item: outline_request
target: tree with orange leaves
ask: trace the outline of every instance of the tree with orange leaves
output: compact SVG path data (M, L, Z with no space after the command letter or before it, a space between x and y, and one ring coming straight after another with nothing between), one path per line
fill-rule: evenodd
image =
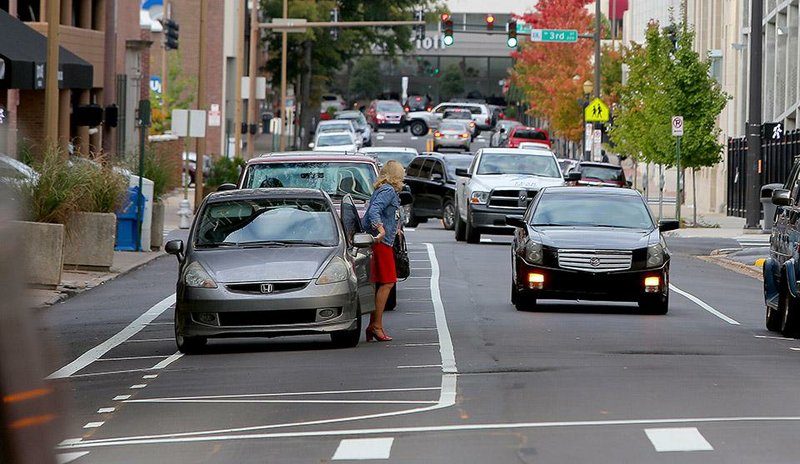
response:
M523 90L527 98L531 115L547 119L553 132L557 135L573 141L579 141L582 134L582 116L583 82L588 79L592 79L592 65L590 61L593 45L592 40L580 39L575 43L548 43L524 41L520 50L511 55L516 61L511 77L514 84ZM580 34L593 32L594 28L593 16L585 7L594 0L538 0L533 12L522 15L521 19L535 29L575 29Z

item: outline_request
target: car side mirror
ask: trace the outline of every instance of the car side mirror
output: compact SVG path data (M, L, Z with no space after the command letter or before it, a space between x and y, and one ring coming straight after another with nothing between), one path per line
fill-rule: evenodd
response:
M238 189L238 185L231 183L223 183L218 187L216 191L219 192L229 191Z
M570 172L565 175L565 181L568 182L576 182L581 180L582 176L580 172Z
M463 177L467 177L469 178L473 176L465 169L463 168L456 168L455 172L456 176Z
M789 190L783 189L775 189L772 193L771 200L774 205L779 206L790 206L791 202L790 194Z
M183 240L169 240L165 245L165 252L169 254L175 255L179 261L183 261L184 255L184 245Z
M680 228L680 222L676 220L660 220L659 223L659 232L665 232L673 230L676 230Z
M403 206L408 205L413 203L413 196L410 192L406 191L402 191L398 193L398 194L400 198L400 202L401 206Z
M440 174L439 173L435 173L431 175L431 180L435 182L442 182L444 181L444 177Z
M315 147L315 143L314 142L310 142L308 145L308 147L313 149Z
M520 228L524 228L526 225L524 220L521 215L505 215L505 221L506 225L515 227Z
M633 184L632 181L628 180L626 180L625 184L628 188L632 187Z
M353 236L353 246L357 248L365 248L369 247L373 244L374 240L373 236L367 233L358 233Z
M499 132L502 134L506 133L506 129L504 128L500 128Z

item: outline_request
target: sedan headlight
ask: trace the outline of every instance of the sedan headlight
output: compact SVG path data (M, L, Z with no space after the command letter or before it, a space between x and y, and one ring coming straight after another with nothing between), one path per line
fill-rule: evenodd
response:
M470 196L470 203L477 204L487 204L489 197L489 192L479 191L473 191Z
M347 264L340 257L334 257L329 263L316 281L317 285L322 285L336 283L346 281L349 276L349 272Z
M217 288L217 285L208 273L199 262L195 261L188 265L185 270L183 278L185 285L189 287L206 288Z
M664 262L664 247L660 243L655 245L650 246L647 250L647 268L656 267L660 267Z
M528 240L524 247L524 257L527 262L531 264L542 264L543 260L543 247L541 243Z

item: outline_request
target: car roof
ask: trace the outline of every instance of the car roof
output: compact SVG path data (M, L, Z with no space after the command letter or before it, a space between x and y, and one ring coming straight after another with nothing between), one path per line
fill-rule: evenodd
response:
M368 147L360 149L358 153L369 153L392 152L409 152L418 153L416 149L410 147L388 146L383 146L381 147Z
M338 119L332 119L330 120L325 120L319 121L318 126L336 124L340 124L338 125L345 124L350 124L350 120ZM336 113L339 114L341 113Z
M425 152L420 154L420 157L424 157L433 158L441 160L446 161L453 158L473 159L475 157L471 154L453 153L449 153L445 154L437 152Z
M558 193L559 195L568 194L566 195L575 194L608 195L631 196L641 197L641 195L636 189L612 188L607 188L587 186L555 186L543 188L543 192L552 193Z
M345 151L339 152L334 151L328 152L318 152L305 151L303 152L288 152L268 154L252 159L247 162L248 165L255 164L263 164L292 161L312 162L316 161L321 162L359 162L372 164L376 164L374 158L367 156Z
M529 130L534 131L547 132L547 129L540 128L536 127L526 126L519 125L521 126L517 126L513 127L513 129L516 133L516 131Z
M209 194L207 202L217 202L244 199L293 198L326 199L326 195L320 189L298 188L289 188L282 187L278 188L263 188L230 190L221 192L216 192Z
M484 148L480 150L483 153L498 153L518 155L519 154L542 156L551 156L555 157L555 154L551 150L539 149L526 149L504 148Z
M350 137L353 133L350 131L327 131L329 132L319 133L317 137L328 136L349 135Z

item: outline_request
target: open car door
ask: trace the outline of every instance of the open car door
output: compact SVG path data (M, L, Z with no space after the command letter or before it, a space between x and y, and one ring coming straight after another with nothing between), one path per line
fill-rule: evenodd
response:
M371 274L371 265L372 255L371 248L357 248L353 246L353 239L356 234L364 232L361 224L361 220L351 195L347 194L342 198L340 215L346 238L348 251L347 255L352 259L352 263L358 282L358 291L361 307L362 314L370 313L374 311L375 307L375 294L374 287L370 280Z

